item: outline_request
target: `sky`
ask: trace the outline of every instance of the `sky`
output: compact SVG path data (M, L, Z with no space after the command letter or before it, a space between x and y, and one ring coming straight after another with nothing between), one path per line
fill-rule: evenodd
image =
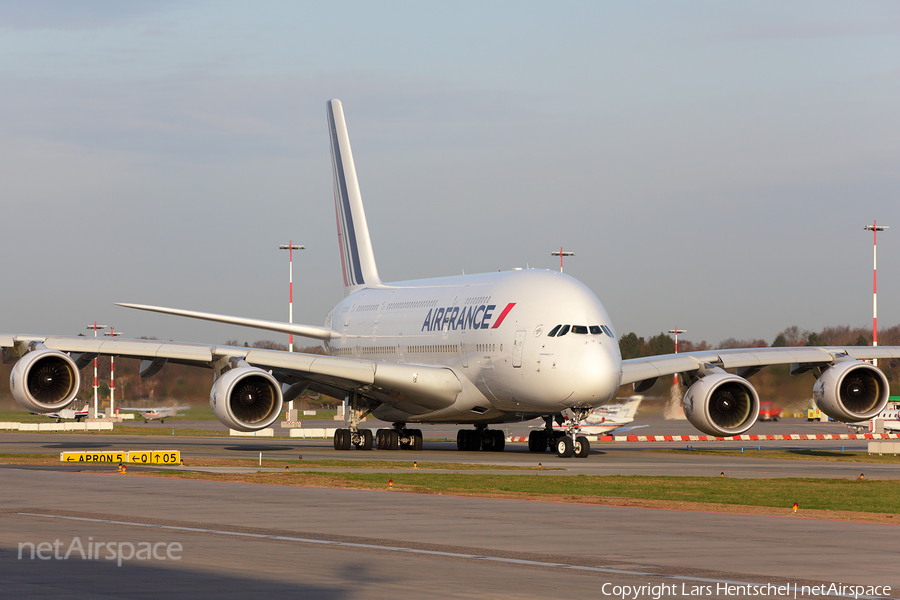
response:
M650 336L678 326L691 341L760 338L770 342L786 327L871 326L873 247L866 223L894 226L879 236L879 325L900 325L900 9L894 1L624 2L146 2L50 0L0 4L0 220L5 234L0 332L75 335L97 320L128 336L203 342L279 340L279 334L127 310L114 302L142 303L285 321L288 315L288 254L277 247L292 241L307 248L294 254L294 322L318 325L343 296L324 102L342 99L380 277L386 281L524 268L559 269L553 249L574 251L564 270L594 290L619 332Z

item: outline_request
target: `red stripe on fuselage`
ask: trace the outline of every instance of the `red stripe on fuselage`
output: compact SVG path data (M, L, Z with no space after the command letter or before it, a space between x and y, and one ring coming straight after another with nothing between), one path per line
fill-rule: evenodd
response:
M508 314L515 305L517 303L509 303L502 312L497 319L496 323L492 326L492 330L498 328Z

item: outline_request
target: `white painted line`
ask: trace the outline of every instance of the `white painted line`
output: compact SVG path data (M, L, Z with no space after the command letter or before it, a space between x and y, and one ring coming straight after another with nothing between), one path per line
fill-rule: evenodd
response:
M110 520L82 517L65 516L34 513L15 513L21 516L27 516L107 524L133 526L178 531L225 535L258 539L268 539L292 542L385 551L401 552L420 555L479 560L502 563L603 573L649 577L742 586L763 586L767 584L718 579L664 574L640 571L527 560L480 554L470 554L411 548L406 547L334 541L278 535L260 534L222 530ZM848 594L835 594L836 597L859 598L867 600L900 600L896 598Z

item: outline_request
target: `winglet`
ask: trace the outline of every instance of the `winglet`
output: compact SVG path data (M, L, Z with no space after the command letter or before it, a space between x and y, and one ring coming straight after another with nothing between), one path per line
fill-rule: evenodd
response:
M380 284L360 192L346 124L340 100L334 99L326 103L326 110L330 137L337 227L346 295L361 286L375 286Z

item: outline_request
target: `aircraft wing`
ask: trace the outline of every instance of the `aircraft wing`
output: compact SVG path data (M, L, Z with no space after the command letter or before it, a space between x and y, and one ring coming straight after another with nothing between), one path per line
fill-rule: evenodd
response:
M298 385L298 391L310 389L341 398L349 392L361 392L386 404L417 414L450 406L462 390L460 380L451 368L436 366L388 363L368 360L252 348L136 339L46 336L8 335L0 334L0 345L4 362L14 362L36 344L41 344L49 350L68 354L80 369L97 355L121 356L142 359L141 376L148 377L158 372L168 361L220 370L238 362L270 372L281 384Z
M847 347L776 347L718 350L695 352L688 352L624 360L622 364L623 374L621 384L638 384L655 381L658 377L696 371L707 364L725 369L735 368L750 374L766 366L782 364L797 365L796 372L818 365L833 363L838 357L846 357L859 360L900 358L900 347L845 346ZM647 389L649 384L642 388Z

